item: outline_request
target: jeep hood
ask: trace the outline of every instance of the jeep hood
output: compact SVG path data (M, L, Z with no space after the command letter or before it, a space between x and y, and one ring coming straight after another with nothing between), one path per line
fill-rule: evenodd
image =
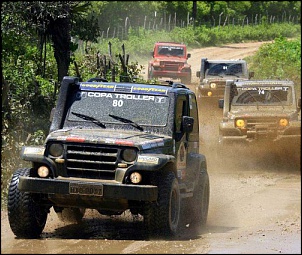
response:
M51 141L58 141L73 142L82 143L103 144L110 145L133 146L137 147L142 150L145 149L160 147L172 146L173 141L172 137L163 135L159 135L148 133L143 132L129 131L117 129L69 129L65 128L67 129L62 129L51 132L46 138L46 142Z

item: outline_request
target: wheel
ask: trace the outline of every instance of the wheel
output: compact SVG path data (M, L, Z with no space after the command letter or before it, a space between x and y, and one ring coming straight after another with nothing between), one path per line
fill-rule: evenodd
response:
M146 206L145 210L144 219L144 223L148 230L151 235L166 236L175 236L179 228L180 206L180 193L179 188L178 181L173 172L169 172L158 179L160 180L158 187L158 199L156 204L150 204Z
M8 197L8 218L10 226L13 232L17 237L24 238L38 238L42 232L45 226L49 209L50 208L42 206L33 200L33 194L27 192L23 192L19 191L18 186L20 176L29 176L30 170L29 168L22 168L24 169L19 169L13 174L12 179L9 186Z
M58 212L57 213L58 218L62 221L66 223L80 223L85 213L85 208L62 208L64 209Z
M153 75L154 67L152 66L151 65L148 69L148 80L150 80L154 78Z
M191 83L191 72L188 76L181 79L181 83L188 85L192 84Z
M193 196L190 200L191 216L190 214L191 223L193 227L198 228L205 225L207 221L209 204L210 188L209 181L209 177L206 168L206 166L202 166L199 176L198 182L194 189Z

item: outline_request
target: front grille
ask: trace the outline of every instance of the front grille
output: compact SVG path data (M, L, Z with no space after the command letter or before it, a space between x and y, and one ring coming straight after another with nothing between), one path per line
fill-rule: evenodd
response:
M217 88L224 88L226 84L226 81L221 81L223 82L214 82L217 84Z
M278 126L278 120L275 118L250 118L252 119L247 119L247 127L248 129L261 128L272 129L276 129Z
M68 177L90 178L97 179L114 179L115 175L115 170L117 166L117 161L119 153L119 149L115 148L95 146L96 145L66 145L66 168Z
M165 66L164 67L163 69L167 71L177 71L181 68L178 68L183 66L183 63L178 63L165 61L161 61L160 64L161 66Z
M278 133L278 119L276 118L250 118L252 119L247 119L247 128L245 131L248 139L274 139L277 137Z

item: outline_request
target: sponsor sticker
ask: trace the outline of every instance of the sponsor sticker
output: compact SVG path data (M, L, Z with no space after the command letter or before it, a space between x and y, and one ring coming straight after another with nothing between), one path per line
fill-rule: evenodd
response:
M138 158L137 162L145 163L150 164L158 164L159 160L159 158L157 157L149 156L139 155Z
M34 147L25 147L23 154L30 155L44 155L44 150L45 150L44 148Z

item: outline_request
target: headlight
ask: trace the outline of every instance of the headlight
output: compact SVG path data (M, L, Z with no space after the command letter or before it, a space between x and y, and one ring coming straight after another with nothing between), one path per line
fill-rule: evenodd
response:
M216 83L211 83L210 86L212 88L216 88Z
M133 161L136 159L137 155L136 151L133 149L126 149L122 151L121 155L122 159L128 162L132 162Z
M288 124L288 120L283 118L284 119L280 119L279 122L279 126L284 127L286 127Z
M137 184L141 182L142 181L142 177L140 173L136 172L133 172L132 174L131 172L130 179L133 184Z
M54 143L50 145L49 150L49 154L54 157L57 157L62 156L63 152L63 145L59 143Z
M42 167L39 167L37 172L40 177L44 178L48 176L49 175L49 171L48 167L44 166L40 166Z
M245 126L245 121L242 119L237 119L235 123L236 127L240 128L244 128Z

